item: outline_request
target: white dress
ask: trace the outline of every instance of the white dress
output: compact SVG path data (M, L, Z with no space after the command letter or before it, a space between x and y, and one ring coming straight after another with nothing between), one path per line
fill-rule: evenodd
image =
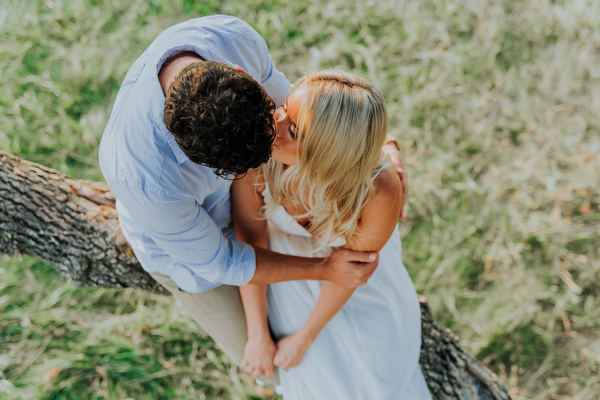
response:
M415 289L407 272L401 261L401 244L397 228L380 253L380 259L378 267L366 286L359 287L345 305L325 327L311 346L300 365L287 371L279 370L284 400L430 400L431 396L418 362L420 353L421 335L420 309ZM295 333L303 326L315 306L320 293L321 281L288 281L269 285L267 298L269 323L274 335L279 338ZM310 251L313 246L310 235L281 205L268 221L268 248L274 251L287 254L303 256L320 256ZM266 188L263 194L266 203L273 200ZM343 239L337 239L332 246L343 246Z

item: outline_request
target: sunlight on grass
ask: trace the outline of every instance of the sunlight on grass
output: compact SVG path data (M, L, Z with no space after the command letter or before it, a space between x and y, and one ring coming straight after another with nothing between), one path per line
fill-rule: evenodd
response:
M109 4L92 0L7 0L0 5L0 148L80 178L102 180L97 161L98 144L120 83L130 65L162 29L189 18L216 13L232 14L246 20L265 37L277 66L292 82L308 71L337 67L363 75L383 89L388 103L391 132L401 140L410 186L407 219L401 223L405 262L419 292L427 296L436 319L459 334L462 344L495 371L506 383L514 399L594 399L600 391L600 188L600 3L591 1L505 0L486 2L471 0L293 2L285 0L215 1L114 1ZM50 268L34 260L13 261L11 256L0 261L0 399L120 399L273 398L257 389L250 378L235 368L171 299L139 292L73 288Z

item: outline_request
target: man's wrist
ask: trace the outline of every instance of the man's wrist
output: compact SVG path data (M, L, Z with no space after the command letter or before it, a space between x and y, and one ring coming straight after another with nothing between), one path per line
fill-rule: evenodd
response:
M267 340L267 339L271 340L270 332L266 326L257 326L253 327L248 327L248 339L251 340L260 341Z
M324 259L315 259L316 262L313 268L315 271L317 278L317 280L326 281L332 280L331 274L332 270L331 266L329 262L329 258Z

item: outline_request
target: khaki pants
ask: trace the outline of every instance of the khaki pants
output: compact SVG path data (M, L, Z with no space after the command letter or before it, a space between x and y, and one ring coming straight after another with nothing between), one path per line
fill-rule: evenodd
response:
M166 275L158 273L151 273L152 277L172 294L184 307L189 314L212 339L222 347L226 355L238 366L242 360L244 347L247 341L247 331L245 315L239 291L239 287L235 286L223 285L202 293L190 293L181 289ZM268 385L275 386L279 384L278 370L275 366L273 378L269 379L262 375L261 379Z

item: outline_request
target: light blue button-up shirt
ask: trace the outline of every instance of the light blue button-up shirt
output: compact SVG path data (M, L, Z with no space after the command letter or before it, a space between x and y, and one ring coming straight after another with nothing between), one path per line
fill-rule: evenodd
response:
M222 284L244 285L253 277L256 267L254 249L250 246L236 240L231 222L230 181L217 177L211 169L191 162L179 147L163 122L164 95L158 79L158 73L165 60L175 53L183 51L193 51L206 60L217 61L232 66L237 64L262 85L280 106L292 86L282 73L277 70L270 56L264 39L246 23L234 17L219 15L194 19L172 26L159 35L128 71L116 98L114 107L100 144L100 165L105 178L116 196L121 229L143 267L147 272L157 272L170 276L179 287L188 292L202 292Z

